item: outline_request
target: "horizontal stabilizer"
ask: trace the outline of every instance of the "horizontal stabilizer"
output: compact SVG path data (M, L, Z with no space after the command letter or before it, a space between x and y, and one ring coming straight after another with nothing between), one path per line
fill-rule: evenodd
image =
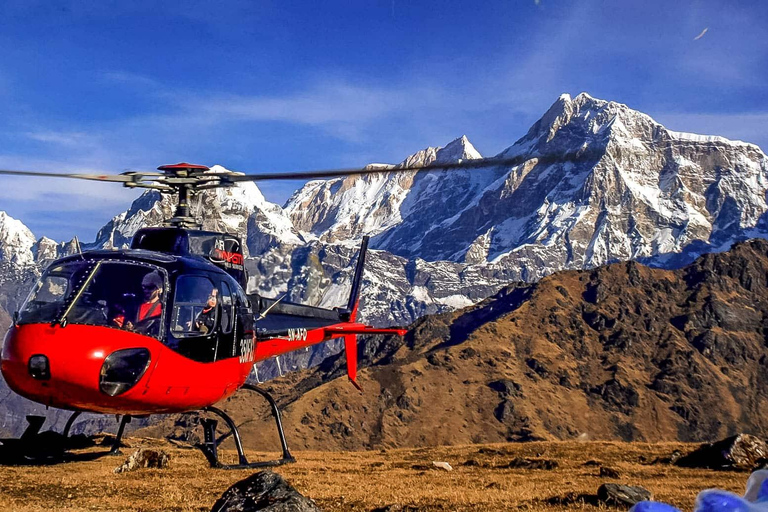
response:
M341 326L334 326L332 327L327 327L323 330L329 335L340 334L349 334L388 335L396 335L403 336L407 333L407 329L399 328L383 329L370 327L366 326L349 328Z

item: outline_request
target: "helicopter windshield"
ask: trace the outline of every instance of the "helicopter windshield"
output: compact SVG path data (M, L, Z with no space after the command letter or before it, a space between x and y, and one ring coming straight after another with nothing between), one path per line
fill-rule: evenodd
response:
M21 309L18 324L32 323L46 323L58 321L69 298L82 280L93 268L93 262L83 261L51 267L43 274L27 298Z
M69 263L51 268L43 275L21 310L18 323L50 323L92 325L128 330L155 337L160 337L166 286L165 271L150 265L130 262L96 261L82 261Z

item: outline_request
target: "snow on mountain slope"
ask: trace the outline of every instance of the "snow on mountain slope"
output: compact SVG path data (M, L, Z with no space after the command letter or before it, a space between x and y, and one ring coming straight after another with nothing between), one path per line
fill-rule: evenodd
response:
M9 216L4 211L0 211L0 261L6 262L16 266L22 267L34 265L35 261L32 251L36 241L34 236L30 230L20 221Z
M495 195L497 210L504 210L494 228L502 237L491 236L490 258L511 260L522 247L533 244L543 248L549 247L550 264L565 268L593 267L610 261L653 256L670 252L680 252L695 240L712 241L736 237L745 229L756 225L767 208L765 197L768 168L766 157L757 146L715 137L701 137L670 132L647 116L618 103L603 101L582 94L572 100L564 95L528 134L507 151L516 153L522 146L529 155L572 152L583 146L599 156L594 161L536 166L515 186L499 190ZM487 230L488 217L480 225L474 216L461 225L462 229Z
M523 274L538 275L562 268L592 267L617 259L640 258L681 251L694 241L727 239L756 224L766 210L766 157L757 146L716 137L670 132L647 116L618 103L595 99L583 93L575 98L563 94L525 136L498 157L531 156L523 165L436 173L381 174L374 177L311 182L286 205L298 229L328 241L357 238L363 234L375 235L372 246L408 258L476 263L487 260L522 267ZM541 156L580 155L572 161L540 162ZM410 158L429 163L433 147ZM441 151L446 152L469 142L459 138Z
M285 209L295 226L303 233L314 236L325 242L333 242L359 239L363 234L376 235L390 231L402 223L403 218L418 212L414 211L414 197L425 196L436 197L440 193L451 208L458 208L456 195L464 195L466 185L475 188L481 186L487 173L476 175L467 169L450 173L420 174L414 172L394 173L388 172L309 182L287 202ZM410 156L396 167L422 166L444 162L482 158L466 137L460 137L443 148L429 147Z

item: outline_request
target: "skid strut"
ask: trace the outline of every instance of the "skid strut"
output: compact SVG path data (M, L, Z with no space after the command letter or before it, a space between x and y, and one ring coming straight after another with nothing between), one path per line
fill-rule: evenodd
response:
M123 415L121 419L117 434L113 445L109 453L111 455L119 455L123 453L120 450L120 446L121 442L124 432L126 424L131 422L131 415Z
M69 437L70 430L73 425L75 420L81 415L81 411L74 411L68 419L63 430L62 435L65 440Z
M209 462L211 467L223 469L240 469L266 467L272 467L295 462L295 458L289 452L283 429L279 410L272 396L268 392L246 383L243 388L257 393L264 397L270 404L272 414L275 419L282 450L282 458L270 461L249 462L244 452L238 428L232 419L223 411L213 406L205 407L203 411L214 413L224 420L230 430L229 434L216 438L216 428L218 421L214 419L205 419L201 420L204 430L204 441L201 447ZM238 454L239 464L225 465L218 460L218 445L230 435L233 437Z

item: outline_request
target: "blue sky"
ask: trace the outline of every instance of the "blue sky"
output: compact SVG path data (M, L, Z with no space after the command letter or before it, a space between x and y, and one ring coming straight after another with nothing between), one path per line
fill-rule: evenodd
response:
M483 155L495 155L521 137L561 93L587 92L596 97L618 101L645 112L671 129L727 136L768 147L768 37L768 3L758 1L486 0L475 2L413 0L281 1L129 1L5 0L0 3L0 168L49 171L118 172L128 169L153 169L160 164L187 161L251 172L334 168L397 161L426 146L440 146L465 133ZM2 177L0 208L27 224L37 236L91 241L99 227L128 206L138 193L112 185ZM282 204L299 183L262 185L267 198Z

